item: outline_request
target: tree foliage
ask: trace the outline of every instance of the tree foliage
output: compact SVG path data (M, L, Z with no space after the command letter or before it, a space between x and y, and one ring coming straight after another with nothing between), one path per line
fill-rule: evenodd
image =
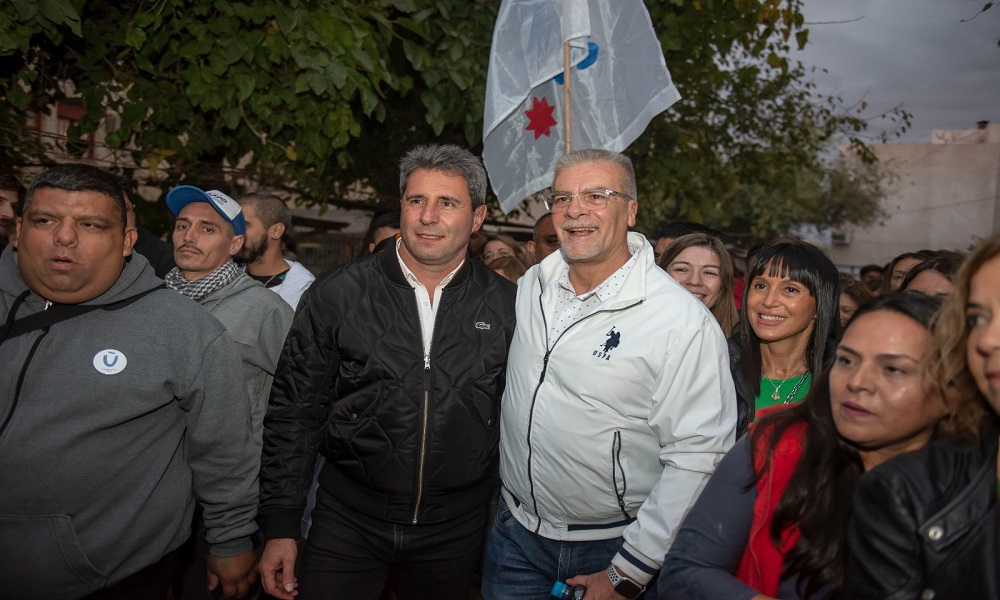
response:
M57 101L81 102L87 112L71 134L93 133L110 113L117 125L104 142L118 151L117 169L138 165L152 170L156 184L164 188L182 181L234 190L250 184L294 190L304 202L322 205L390 204L398 191L397 158L413 145L430 140L451 141L480 149L486 74L492 31L499 3L494 0L345 0L335 3L314 1L147 0L121 3L104 0L12 0L0 6L0 153L2 162L29 162L46 147L23 128L26 110L41 110ZM800 223L866 222L876 216L878 194L853 194L849 211L833 191L838 171L851 181L851 174L823 159L834 136L864 132L866 124L859 114L848 112L836 98L818 97L800 66L787 60L792 45L806 43L800 0L671 0L647 4L682 100L647 130L628 151L638 166L644 227L669 217L700 220L739 237L762 239ZM904 129L909 115L895 112Z

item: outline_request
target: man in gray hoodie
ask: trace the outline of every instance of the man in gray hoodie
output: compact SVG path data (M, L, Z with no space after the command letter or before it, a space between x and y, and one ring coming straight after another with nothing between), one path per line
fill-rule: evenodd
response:
M241 250L245 241L246 225L240 205L224 193L213 190L207 192L191 185L181 185L167 193L167 205L177 217L173 234L174 257L177 267L165 276L166 285L206 307L225 327L236 343L242 360L251 413L253 437L259 449L262 441L263 420L278 359L293 317L293 310L289 305L243 271L233 260L233 256Z
M177 562L176 549L189 537L195 501L202 503L207 532L209 585L231 599L245 594L254 578L254 555L250 538L255 531L259 453L251 438L249 410L234 345L223 326L201 307L164 288L143 256L131 252L137 233L127 225L121 183L114 177L88 165L67 164L44 171L31 183L17 230L18 251L8 246L0 256L0 376L0 576L5 598L82 598L95 593L103 597L165 598Z
M177 218L172 237L176 267L165 275L166 285L208 309L224 326L236 343L243 366L244 382L250 407L252 436L259 453L262 442L263 420L278 359L293 316L293 309L277 295L245 273L232 259L242 248L246 235L246 221L239 204L224 193L215 190L205 191L191 185L181 185L171 190L166 197L167 205ZM205 580L200 565L207 550L200 536L195 536L182 552L183 575L175 581L174 596L179 600L204 599ZM195 528L199 531L202 526L196 515Z

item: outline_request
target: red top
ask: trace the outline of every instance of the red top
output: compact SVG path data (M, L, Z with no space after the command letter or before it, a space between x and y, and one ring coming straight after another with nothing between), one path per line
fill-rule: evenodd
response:
M754 507L754 515L748 542L736 573L737 578L765 595L777 597L785 555L799 539L799 529L793 525L783 532L780 548L776 545L771 535L771 521L776 507L787 486L802 452L806 423L797 423L788 427L774 448L769 469L762 474L756 485L758 494ZM769 435L761 435L753 447L753 456L755 471L760 472L764 464L771 439Z

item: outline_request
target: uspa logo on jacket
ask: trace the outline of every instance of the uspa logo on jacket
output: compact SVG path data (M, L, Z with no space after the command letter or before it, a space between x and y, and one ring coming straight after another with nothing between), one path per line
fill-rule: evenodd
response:
M610 361L611 355L611 351L618 347L621 341L621 334L614 326L605 335L607 339L593 350L592 355L600 360Z

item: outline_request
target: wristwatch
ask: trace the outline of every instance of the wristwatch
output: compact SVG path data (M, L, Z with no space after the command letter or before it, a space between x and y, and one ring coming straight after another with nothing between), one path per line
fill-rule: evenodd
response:
M611 584L615 592L628 600L633 600L639 597L644 591L647 588L624 576L620 575L614 565L610 565L607 571Z

